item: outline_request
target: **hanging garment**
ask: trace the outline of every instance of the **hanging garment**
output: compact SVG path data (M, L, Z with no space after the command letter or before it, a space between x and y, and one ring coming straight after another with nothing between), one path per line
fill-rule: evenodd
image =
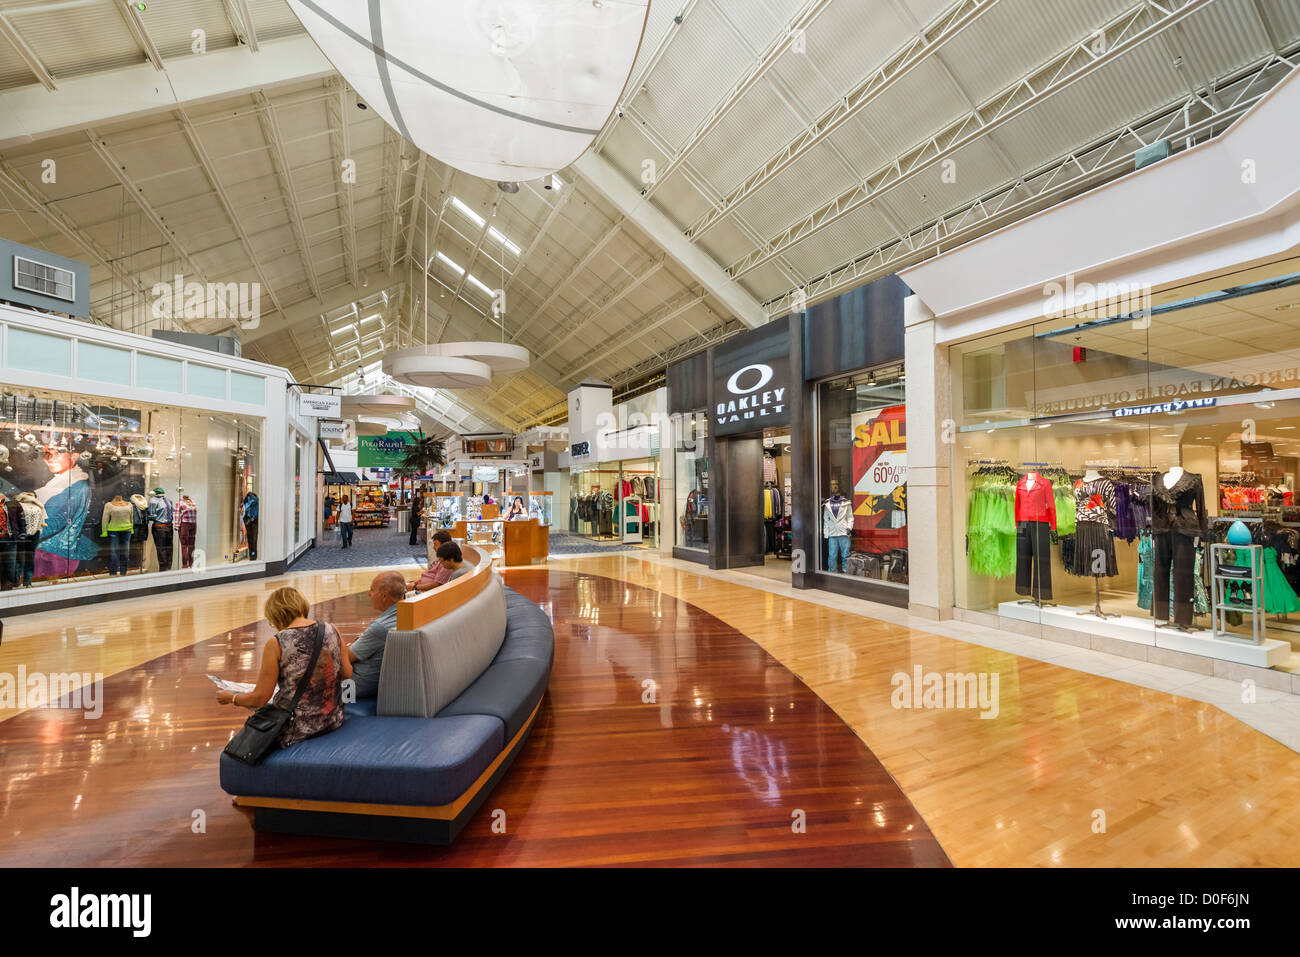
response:
M763 470L764 474L763 481L773 483L777 482L777 470L775 457L764 455L763 460Z
M1273 547L1264 547L1262 575L1264 591L1264 611L1269 614L1289 614L1300 612L1300 599L1287 580L1278 563L1277 552ZM1249 566L1250 562L1248 553L1239 549L1236 553L1236 564ZM1249 605L1249 597L1237 599ZM1243 589L1248 596L1250 589Z
M1152 605L1154 582L1154 545L1150 531L1145 530L1140 534L1138 549L1137 592L1137 603L1140 608L1150 611Z
M1072 485L1067 481L1054 483L1054 501L1057 518L1056 533L1060 536L1073 535L1075 530L1075 515L1076 507Z
M778 517L782 514L782 496L778 489L772 487L762 489L763 505L763 513L765 519L772 519Z
M1006 578L1014 573L1016 564L1015 547L1014 487L1004 475L975 473L972 477L972 485L968 509L968 559L972 573Z
M1130 496L1130 486L1123 482L1115 482L1115 533L1116 537L1131 543L1137 536L1137 529L1133 519Z

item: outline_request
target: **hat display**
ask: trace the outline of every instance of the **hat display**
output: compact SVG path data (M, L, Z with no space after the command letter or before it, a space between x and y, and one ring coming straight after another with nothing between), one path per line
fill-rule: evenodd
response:
M165 494L164 489L160 487L156 487L158 488L153 489L154 494L161 496Z
M141 510L147 510L148 506L148 501L141 493L135 493L130 496L130 502L137 508Z

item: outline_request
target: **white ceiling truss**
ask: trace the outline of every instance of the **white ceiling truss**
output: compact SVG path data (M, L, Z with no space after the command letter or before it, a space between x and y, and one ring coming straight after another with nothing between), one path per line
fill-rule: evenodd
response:
M813 303L936 254L1130 171L1135 150L1166 138L1175 151L1219 133L1300 63L1300 7L1292 0L781 0L652 0L645 38L618 111L556 189L531 181L510 195L431 159L386 127L325 62L283 0L169 0L140 9L116 0L0 0L0 235L91 263L91 319L138 333L161 327L240 336L246 356L288 366L300 380L361 386L355 370L374 365L387 350L425 342L497 337L529 348L534 365L479 389L418 393L420 415L441 430L516 430L563 415L565 390L589 377L632 391L654 382L666 363L790 310L796 294ZM239 329L223 317L153 315L151 288L179 274L199 282L255 282L261 291L260 323ZM502 290L504 314L491 307Z

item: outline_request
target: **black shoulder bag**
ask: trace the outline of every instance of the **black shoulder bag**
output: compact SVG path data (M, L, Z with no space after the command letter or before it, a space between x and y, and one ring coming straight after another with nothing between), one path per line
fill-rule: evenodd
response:
M317 621L314 648L307 668L299 683L291 703L287 710L272 703L262 706L247 719L243 728L235 735L224 749L224 753L245 764L258 765L271 753L278 748L278 743L283 733L294 721L297 706L313 675L323 644L325 625Z

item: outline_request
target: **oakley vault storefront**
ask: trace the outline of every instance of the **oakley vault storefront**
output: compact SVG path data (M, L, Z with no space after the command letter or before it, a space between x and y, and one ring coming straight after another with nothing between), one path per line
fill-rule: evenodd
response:
M767 577L784 578L797 588L815 587L902 606L908 603L907 442L903 363L903 303L909 291L899 279L889 277L726 341L668 368L668 408L675 421L672 466L675 522L673 556L719 568L766 568Z

